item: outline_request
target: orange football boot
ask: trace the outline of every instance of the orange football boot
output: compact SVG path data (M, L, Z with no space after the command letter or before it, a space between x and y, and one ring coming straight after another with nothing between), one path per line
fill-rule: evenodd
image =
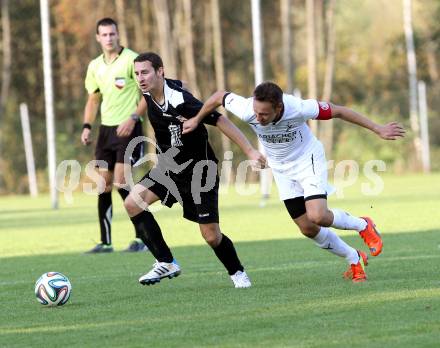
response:
M372 256L377 256L382 252L383 242L381 236L371 218L367 217L361 217L368 223L365 229L359 233L362 238L364 242L368 247Z
M359 262L356 264L351 264L346 272L343 273L343 277L346 279L351 279L353 283L354 282L362 282L367 280L367 277L365 272L365 268L368 264L368 256L363 252L359 250L357 250L359 257Z

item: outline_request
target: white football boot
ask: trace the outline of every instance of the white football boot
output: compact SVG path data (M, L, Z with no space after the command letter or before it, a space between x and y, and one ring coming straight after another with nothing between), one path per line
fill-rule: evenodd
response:
M233 281L235 288L247 288L251 287L251 282L248 276L245 271L237 271L235 274L230 276L232 281Z
M153 269L144 275L139 278L139 283L143 285L151 285L160 282L161 279L167 277L170 279L176 277L181 274L181 270L179 265L174 259L172 263L160 262L156 261L153 265Z

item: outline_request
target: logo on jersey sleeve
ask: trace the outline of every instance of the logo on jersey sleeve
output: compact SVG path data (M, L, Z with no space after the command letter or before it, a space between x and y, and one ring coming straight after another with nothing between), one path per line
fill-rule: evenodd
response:
M183 146L183 144L181 140L181 130L179 125L175 125L171 124L168 126L169 132L170 130L171 140L170 145L173 147Z
M328 120L332 118L332 113L331 109L330 104L326 102L321 101L319 102L318 103L319 109L318 116L315 118L318 120Z
M126 84L126 79L123 77L116 77L115 80L115 86L119 89L123 89Z
M323 110L328 110L330 106L329 105L327 102L320 101L319 104L320 108Z

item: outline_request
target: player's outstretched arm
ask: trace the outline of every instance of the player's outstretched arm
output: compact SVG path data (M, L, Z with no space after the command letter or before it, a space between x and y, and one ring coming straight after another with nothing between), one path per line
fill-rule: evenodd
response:
M371 120L357 112L346 107L330 104L332 112L332 118L339 118L343 120L360 126L368 129L375 133L383 139L388 140L394 140L400 137L404 137L405 131L402 125L396 122L391 122L387 124L383 125L377 124Z
M222 105L224 95L228 92L222 91L217 91L212 95L208 98L196 116L188 120L183 123L183 127L182 134L188 133L196 129L199 124L203 119L205 117L215 110L218 107Z
M226 117L222 115L218 119L216 125L218 129L240 147L242 150L251 161L257 161L257 167L264 168L266 165L266 160L265 156L255 149L241 131Z
M84 111L83 124L86 125L92 125L95 119L98 112L99 107L101 100L101 95L98 93L89 94L85 107ZM81 141L83 145L89 145L91 142L91 129L84 127L81 136Z

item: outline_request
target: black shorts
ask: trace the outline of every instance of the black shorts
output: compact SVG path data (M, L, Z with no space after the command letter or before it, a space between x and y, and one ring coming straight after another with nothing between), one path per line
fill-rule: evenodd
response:
M124 158L125 152L128 145L133 138L143 135L142 126L142 122L137 122L131 135L127 137L119 137L116 133L118 126L109 126L101 125L99 129L99 134L95 151L95 156L96 160L102 160L106 162L109 170L113 170L116 163L125 163ZM129 165L134 165L144 154L145 144L146 143L142 142L137 144L128 161Z
M189 220L200 224L219 223L218 200L219 179L217 174L215 177L215 183L212 189L206 192L200 192L200 201L196 203L193 195L191 191L191 187L192 173L188 174L172 174L167 176L176 185L173 186L161 184L151 177L151 172L155 169L152 169L141 179L139 183L145 186L160 198L162 204L168 207L172 207L174 203L178 202L182 204L183 208L183 217ZM172 195L176 187L180 195L181 201L179 202L178 197ZM202 179L201 187L205 187L206 178Z
M301 216L306 213L306 209L305 202L310 200L317 199L327 199L327 195L312 195L314 196L309 196L305 198L302 196L285 200L283 201L285 205L288 212L292 219L295 219Z

